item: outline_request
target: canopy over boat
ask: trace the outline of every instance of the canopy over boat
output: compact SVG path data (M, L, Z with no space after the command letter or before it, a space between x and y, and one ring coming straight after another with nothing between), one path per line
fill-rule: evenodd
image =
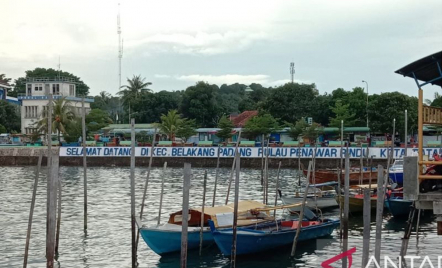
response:
M217 217L220 217L221 222L220 222L219 226L230 225L232 224L224 224L224 223L233 222L234 203L229 204L224 206L210 207L204 207L204 225L208 225L208 220L212 219L218 228L218 222ZM244 213L253 210L266 207L266 205L262 203L255 201L249 200L244 201L238 201L238 213ZM189 215L188 226L200 226L202 208L190 208L189 211ZM181 225L182 221L182 211L180 211L170 214L168 223ZM238 219L238 226L249 225L258 222L256 219Z
M328 182L316 184L310 184L309 187L315 187L317 188L327 186L334 186L338 185L338 182L336 181L332 181L334 182Z

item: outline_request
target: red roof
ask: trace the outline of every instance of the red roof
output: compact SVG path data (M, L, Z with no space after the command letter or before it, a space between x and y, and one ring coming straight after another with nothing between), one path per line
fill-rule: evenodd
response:
M244 112L238 115L234 116L231 115L230 118L235 127L243 127L248 120L253 117L258 115L258 111L244 111Z

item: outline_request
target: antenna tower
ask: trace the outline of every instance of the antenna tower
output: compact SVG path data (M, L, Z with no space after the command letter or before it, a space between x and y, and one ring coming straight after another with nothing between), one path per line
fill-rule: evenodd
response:
M290 66L291 82L292 83L294 83L295 65L293 61L292 63L291 61Z

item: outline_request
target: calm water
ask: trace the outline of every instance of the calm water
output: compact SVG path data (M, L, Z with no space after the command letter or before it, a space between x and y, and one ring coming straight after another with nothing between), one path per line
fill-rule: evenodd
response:
M82 168L72 167L62 167L60 171L63 190L61 235L59 263L61 267L108 267L113 268L130 267L131 256L129 168L92 168L88 169L89 218L87 235L83 231L83 191ZM27 224L34 176L34 167L0 167L0 267L22 267ZM320 263L340 253L336 232L330 238L301 244L295 259L290 259L290 247L284 248L250 257L240 257L236 267L247 268L282 267L320 267ZM28 267L45 267L45 260L46 170L43 169L40 179L32 232ZM426 215L421 221L421 235L417 241L413 232L408 251L409 255L430 255L435 261L442 250L442 238L436 235L436 224L433 215ZM165 191L161 221L166 223L169 212L180 210L182 199L182 169L168 168L165 177ZM393 257L398 255L405 225L405 220L395 220L385 214L382 244L383 253ZM224 258L214 245L204 249L201 258L196 251L189 251L188 267L229 267L229 258ZM243 169L241 173L240 192L240 199L262 200L262 189L260 185L260 170ZM156 256L141 239L138 255L139 267L179 267L179 254L164 257ZM154 225L157 221L162 170L154 168L149 185L147 205L147 222ZM354 255L354 267L359 267L362 248L362 216L351 216L349 248L357 247L357 251ZM203 169L193 169L192 187L190 193L191 206L201 206ZM281 170L281 187L286 194L294 191L297 179L296 170ZM225 199L229 169L222 169L216 201L220 206ZM143 186L146 175L146 168L136 169L137 211L139 211ZM209 176L208 185L207 205L211 205L215 170L208 169ZM275 187L276 170L271 170L270 189ZM273 190L268 200L275 200ZM336 216L335 212L329 212L327 216Z

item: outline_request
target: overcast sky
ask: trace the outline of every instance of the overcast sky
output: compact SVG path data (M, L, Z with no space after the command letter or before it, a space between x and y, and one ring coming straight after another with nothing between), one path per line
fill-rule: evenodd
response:
M181 90L201 80L220 85L238 82L248 84L254 82L269 86L278 86L290 80L289 65L292 60L296 68L295 81L307 83L315 83L321 93L330 92L339 87L349 90L357 86L366 86L360 81L365 80L369 83L370 94L391 91L397 91L417 96L417 88L413 80L393 73L398 69L420 58L442 50L442 0L436 0L381 0L356 0L248 1L189 1L28 1L2 0L1 5L0 72L14 79L24 75L25 71L36 67L57 68L59 56L61 57L61 69L81 77L90 87L91 94L107 91L113 94L118 91L118 44L117 25L118 3L120 2L122 35L124 40L124 49L122 73L123 85L127 77L139 74L153 83L152 90ZM440 87L426 86L425 97L430 99Z

